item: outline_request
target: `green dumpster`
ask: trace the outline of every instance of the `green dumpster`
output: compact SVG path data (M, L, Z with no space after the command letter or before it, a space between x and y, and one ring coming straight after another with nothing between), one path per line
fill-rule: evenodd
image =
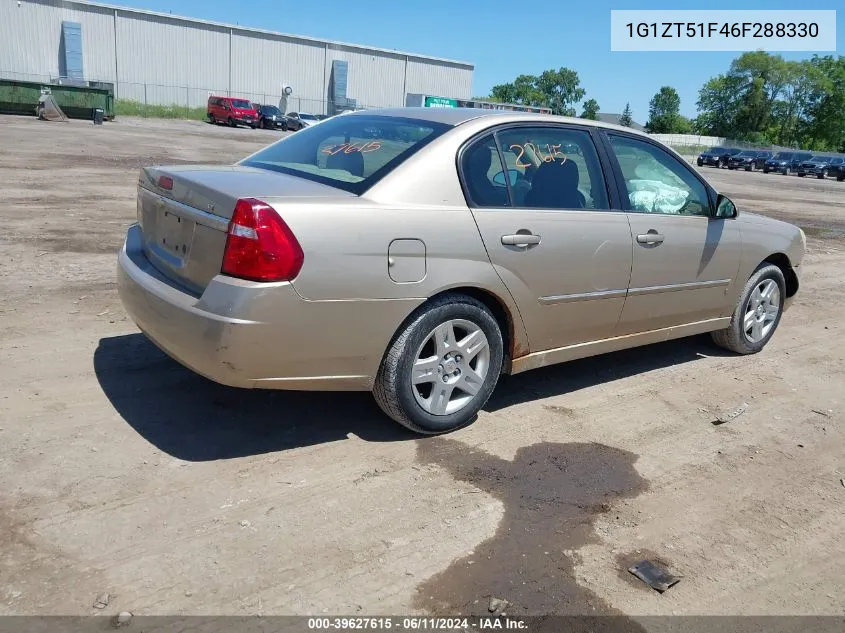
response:
M114 118L114 97L109 89L80 86L76 86L0 79L0 112L5 113L34 115L42 90L49 90L58 105L68 117L92 120L96 109L102 109L104 118L110 120Z

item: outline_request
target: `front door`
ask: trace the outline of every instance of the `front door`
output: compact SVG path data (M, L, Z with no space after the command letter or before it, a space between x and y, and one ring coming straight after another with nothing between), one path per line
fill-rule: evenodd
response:
M591 132L578 126L546 125L508 127L475 142L462 153L461 171L468 200L491 261L516 302L525 325L532 353L612 336L623 308L631 269L631 234L626 213L610 208L608 191Z
M728 289L735 283L741 256L741 233L735 220L715 217L707 188L690 167L661 147L646 140L622 134L608 133L610 144L626 187L629 205L629 217L633 239L633 264L628 294L617 332L622 335L718 318L730 313Z

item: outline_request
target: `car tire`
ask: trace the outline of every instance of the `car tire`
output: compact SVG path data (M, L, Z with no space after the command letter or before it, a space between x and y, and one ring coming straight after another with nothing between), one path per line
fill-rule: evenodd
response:
M704 163L703 162L702 160L698 159L697 161L697 165L698 167L702 167Z
M820 179L824 179L827 177L828 173L829 172L825 169L824 169L818 174L817 178Z
M801 178L805 177L806 174L802 173L799 172L797 175L799 177L803 177Z
M749 171L747 172L753 171L753 166L751 165L745 167L745 171Z
M756 269L747 283L731 317L731 322L728 328L710 333L713 341L721 347L739 354L753 354L762 350L774 334L782 317L786 291L784 275L778 267L772 264L765 263ZM763 296L768 290L777 295Z
M374 384L373 395L380 408L391 418L414 432L430 435L450 432L471 424L492 393L500 376L503 360L503 341L500 327L491 312L479 301L463 294L447 293L421 306L406 322L394 337L383 359ZM415 363L424 358L428 361L417 383L412 382ZM461 389L461 385L471 386L475 393ZM443 382L449 382L448 387L438 389ZM462 346L458 343L468 340L470 336L474 337ZM466 377L471 375L476 379L467 382ZM462 350L470 359L462 358Z
M791 169L790 167L786 167L783 172L783 175L791 175Z
M842 175L837 175L836 179L838 183L839 182L845 181L845 174L840 174Z
M770 173L769 172L768 168L764 167L763 169L763 173L766 174Z
M237 125L232 117L229 117L227 121L228 126L231 127L237 127Z
M209 113L207 114L208 122L211 124L216 124L216 120L213 114Z

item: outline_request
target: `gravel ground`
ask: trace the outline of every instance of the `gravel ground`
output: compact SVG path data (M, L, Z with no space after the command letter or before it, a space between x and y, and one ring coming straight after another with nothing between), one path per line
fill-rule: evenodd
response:
M115 254L134 215L137 168L154 163L235 161L279 136L273 131L222 128L194 122L123 120L96 127L86 122L48 123L20 117L0 117L0 439L0 614L296 614L485 613L491 596L509 601L511 613L722 614L842 614L845 606L845 451L843 377L845 306L845 183L705 168L706 177L744 208L807 226L809 241L802 291L771 344L757 357L731 357L700 336L504 378L475 425L444 438L418 440L381 415L369 394L254 392L219 387L176 365L145 340L123 313L115 289ZM685 576L680 583L661 595L623 571L629 562L648 556ZM712 419L745 404L748 410L728 423L714 427ZM103 592L111 595L104 610L91 606Z

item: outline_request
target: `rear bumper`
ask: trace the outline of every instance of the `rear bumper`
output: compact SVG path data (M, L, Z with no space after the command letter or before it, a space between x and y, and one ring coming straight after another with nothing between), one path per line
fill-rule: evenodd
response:
M370 390L383 355L396 328L422 300L370 301L308 301L299 296L290 283L260 284L219 275L211 280L200 298L173 284L152 266L142 251L140 228L132 226L118 258L118 291L125 310L146 336L172 358L199 374L219 383L236 387L314 390Z

